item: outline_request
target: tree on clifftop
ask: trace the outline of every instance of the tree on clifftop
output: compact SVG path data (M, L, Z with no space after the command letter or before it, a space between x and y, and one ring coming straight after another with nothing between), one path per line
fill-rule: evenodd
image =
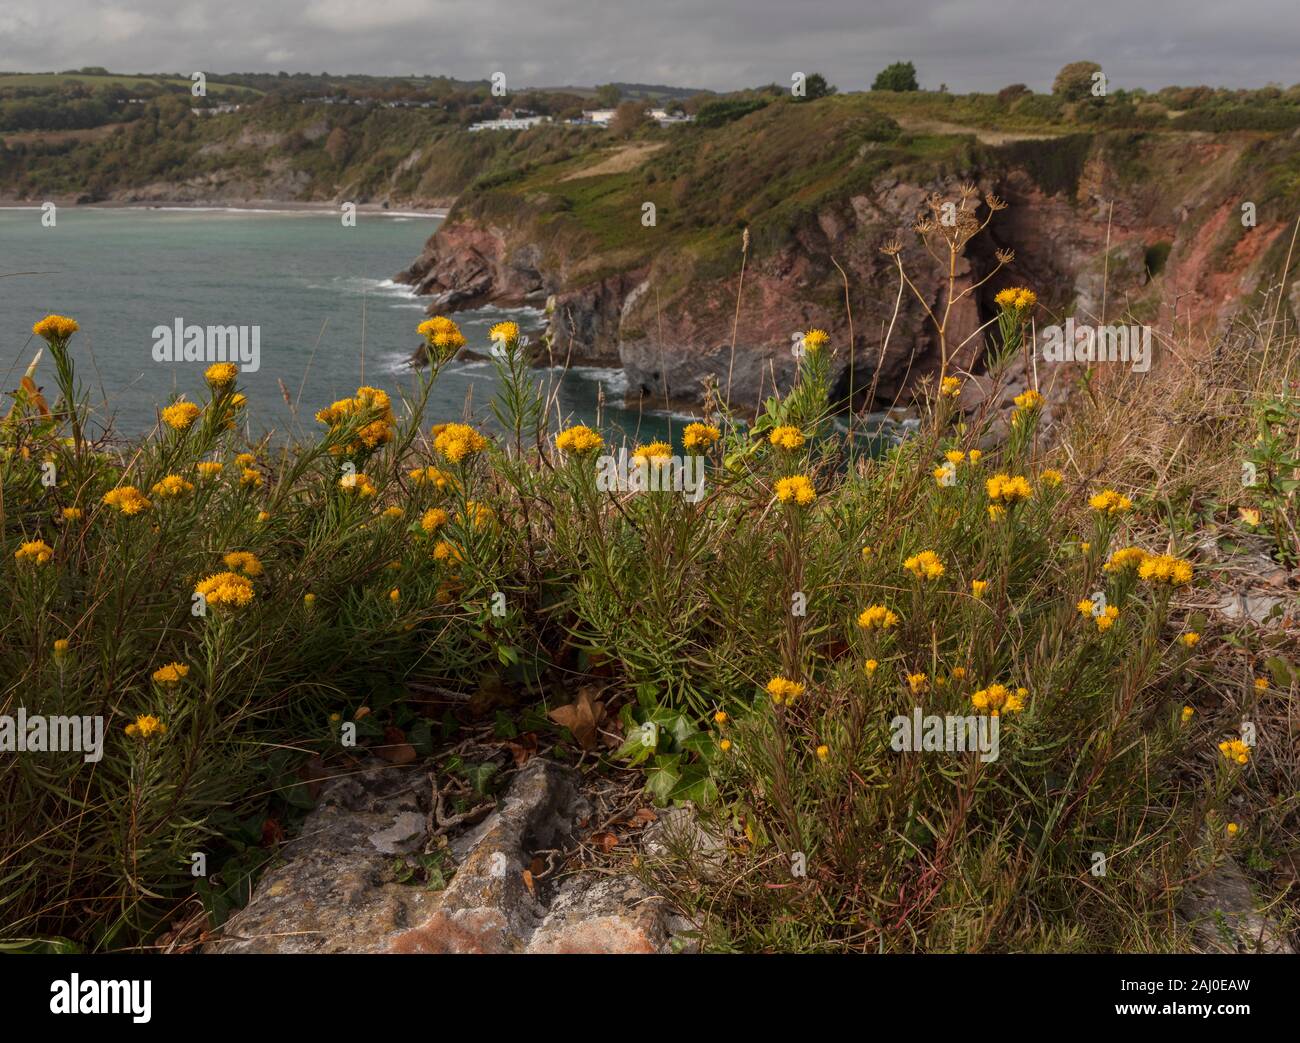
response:
M622 97L622 93L618 86L612 83L596 87L596 103L601 108L613 108L618 105Z
M1094 74L1101 71L1101 65L1090 61L1079 61L1065 65L1058 73L1053 84L1052 93L1070 101L1080 100L1088 97L1091 93L1094 81Z
M879 91L915 91L919 90L915 67L913 63L909 62L895 62L878 73L873 83L872 89Z

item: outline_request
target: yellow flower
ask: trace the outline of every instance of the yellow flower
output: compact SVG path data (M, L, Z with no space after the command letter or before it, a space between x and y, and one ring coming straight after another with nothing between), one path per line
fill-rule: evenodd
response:
M816 497L814 486L808 477L801 475L795 475L779 479L775 485L775 493L778 500L783 503L794 502L801 506L806 506L812 503Z
M938 486L945 488L952 487L957 484L957 476L954 463L949 462L933 469L932 474Z
M865 662L864 667L865 672L869 676L875 673L879 666L879 662L874 659L870 659Z
M1060 471L1053 469L1046 469L1040 473L1040 483L1045 486L1050 487L1059 487L1063 481L1063 476Z
M983 456L982 450L974 449L969 452L968 456L969 462L973 465L977 464Z
M440 540L435 545L433 549L433 556L436 561L459 561L463 560L460 552L456 545L446 540Z
M1238 509L1239 518L1249 527L1256 527L1260 525L1261 517L1260 511L1256 509L1242 507Z
M990 504L987 508L987 513L991 522L999 522L1005 517L1007 509L997 504Z
M1080 552L1085 555L1088 554L1091 548L1091 543L1086 541L1079 543Z
M1190 722L1195 712L1194 708L1186 704L1181 711L1180 717L1183 724Z
M1127 568L1140 568L1147 558L1147 552L1140 547L1125 547L1112 552L1107 561L1103 566L1103 570L1107 572L1120 572Z
M671 445L661 441L656 441L646 444L637 446L631 455L634 459L638 459L657 464L669 460L672 455Z
M252 467L257 461L256 454L249 452L245 452L237 455L235 459L236 466L244 467Z
M395 604L399 602L400 598L400 592L399 588L393 588L388 595L390 601Z
M907 675L906 680L911 693L914 695L922 694L927 690L928 684L928 676L924 673L912 673Z
M962 680L965 678L967 671L963 666L952 669L951 676L953 680Z
M256 517L256 523L264 523L270 520L271 515L265 511L259 511Z
M458 463L468 457L484 450L487 446L487 440L469 425L458 423L446 424L436 435L434 441L434 450L452 463Z
M1235 837L1239 831L1239 827L1237 823L1228 823L1226 826L1226 832L1229 837Z
M512 344L518 341L520 333L519 327L515 322L505 321L493 325L489 332L489 337L492 341Z
M824 744L817 746L815 754L819 761L823 761L827 760L830 751L828 746Z
M1018 410L1025 412L1029 412L1041 407L1043 400L1043 396L1035 390L1029 389L1016 396L1013 401Z
M1007 507L1029 499L1032 495L1032 490L1026 478L1022 476L1010 476L1004 473L999 473L986 480L986 489L990 500L996 503L1000 502Z
M201 411L197 405L188 402L180 401L165 407L162 411L162 419L168 426L177 431L187 431L199 416Z
M1089 505L1095 511L1112 515L1124 513L1130 510L1132 506L1131 500L1112 489L1106 489L1090 498Z
M948 462L954 465L962 463L965 459L966 455L963 451L957 450L949 450L945 452L945 457Z
M440 491L446 488L450 484L454 487L454 480L445 473L437 468L431 466L423 468L417 468L409 472L408 476L414 485L430 484Z
M223 562L231 572L241 572L250 577L256 577L263 574L264 568L257 556L250 552L242 551L234 551L224 555Z
M1254 679L1253 685L1256 690L1262 692L1267 690L1269 686L1269 682L1267 678L1261 676Z
M33 334L44 339L49 343L65 343L79 328L79 324L73 318L54 314L49 314L33 325L32 330Z
M73 522L81 520L83 516L83 512L80 508L72 507L64 507L60 513L61 517L64 521Z
M465 518L474 528L479 529L484 527L491 523L495 518L493 511L485 505L474 501L467 501L464 512Z
M864 560L869 560L873 553L873 548L869 545L864 545L861 551L861 555Z
M788 425L782 425L773 429L769 434L769 441L771 445L790 450L795 450L805 445L806 439L800 428Z
M906 559L903 564L904 568L918 578L933 580L940 578L945 573L945 566L933 551L925 550Z
M732 746L730 739L723 739L718 744L719 748L722 752L726 752L730 750Z
M190 666L176 662L172 662L154 671L151 678L160 685L168 686L177 684L187 676L189 672Z
M403 509L399 506L390 506L382 512L381 517L388 520L397 520L403 518L405 513Z
M987 581L977 580L972 580L971 585L972 593L975 598L982 598L989 585Z
M152 494L160 498L176 498L188 494L194 490L194 485L178 475L169 474L151 487Z
M1171 585L1185 585L1192 582L1194 571L1191 563L1170 555L1145 555L1138 568L1138 574L1142 580L1153 583L1163 583Z
M228 362L214 363L206 369L204 376L206 381L213 390L220 391L224 390L233 384L238 374L238 368L233 364Z
M448 318L441 316L435 316L419 324L417 331L426 341L428 345L436 350L437 357L441 361L451 357L458 350L465 345L466 341L457 324Z
M883 605L877 604L869 607L860 614L857 621L860 627L867 630L876 629L888 629L897 625L899 618L896 614Z
M315 605L317 598L316 594L309 592L304 594L303 601L306 608L310 609Z
M1188 649L1194 648L1199 643L1201 636L1199 633L1193 631L1182 634L1179 640Z
M582 454L601 449L605 443L602 436L590 428L584 425L575 425L559 433L556 438L556 447L563 452L575 454Z
M815 328L804 333L802 340L803 346L807 351L814 352L819 350L829 342L829 335L826 331L819 328Z
M1119 610L1113 605L1107 605L1104 611L1100 614L1095 616L1095 623L1099 632L1106 632L1112 627L1115 620L1119 614Z
M241 486L255 488L259 488L263 486L264 482L263 476L257 471L251 468L245 468L241 473L240 482Z
M366 475L356 472L349 472L341 477L338 482L339 487L348 492L353 493L362 498L374 497L377 493L377 489Z
M960 396L962 384L958 378L953 376L948 376L943 379L940 386L941 394L946 397L953 398Z
M727 712L719 710L714 715L714 721L719 725L724 725L728 719Z
M1028 691L1022 687L1013 691L1008 687L999 683L995 683L985 688L975 691L971 697L972 704L978 709L988 711L991 716L997 717L1003 712L1017 713L1023 711Z
M128 736L147 741L155 735L162 735L166 733L168 727L157 717L150 714L137 716L135 722L126 726L125 731Z
M1222 756L1231 763L1244 766L1250 761L1250 748L1242 741L1238 739L1221 741L1218 748Z
M440 508L431 508L424 513L421 520L421 527L425 534L431 535L450 520L447 511Z
M721 433L718 427L700 422L693 422L686 427L683 434L683 443L686 449L706 449L715 443L720 439Z
M13 555L18 562L31 562L36 565L43 565L52 560L53 548L42 540L23 542Z
M218 476L222 471L224 466L221 462L211 461L200 461L194 466L202 478L212 478Z
M232 572L222 572L210 576L200 581L195 588L195 592L204 596L207 605L218 609L244 607L254 600L255 593L251 580L245 576Z
M66 639L56 639L53 643L53 651L56 659L61 659L69 652L70 642Z
M152 506L150 502L135 486L123 486L114 489L105 494L102 501L105 505L117 508L123 515L132 516L138 514Z
M765 686L775 705L785 704L789 705L804 692L806 686L802 684L776 675Z

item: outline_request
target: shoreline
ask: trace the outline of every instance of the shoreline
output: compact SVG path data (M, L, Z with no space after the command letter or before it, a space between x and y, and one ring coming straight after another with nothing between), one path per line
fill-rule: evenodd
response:
M14 198L0 197L0 210L41 210L44 202L53 202L57 207L81 210L146 210L166 212L255 213L287 215L294 214L339 214L339 202L294 201L279 201L269 200L252 202L194 201L173 200L153 201L131 201L109 200L91 203L79 203L73 198L53 198L39 202ZM380 203L358 203L356 207L357 213L373 216L435 219L445 219L449 208L434 208L429 210L386 208Z

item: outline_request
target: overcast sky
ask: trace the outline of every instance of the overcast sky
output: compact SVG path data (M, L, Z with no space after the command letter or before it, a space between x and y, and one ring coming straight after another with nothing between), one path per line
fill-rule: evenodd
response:
M899 58L915 61L923 88L945 83L954 91L991 90L1019 81L1046 90L1060 65L1075 59L1100 61L1113 88L1201 84L1236 87L1300 83L1300 7L1295 0L1147 0L661 0L323 0L298 4L275 0L0 0L0 71L48 71L100 64L114 71L278 71L441 74L479 80L503 70L510 88L623 81L727 89L790 80L791 73L820 71L843 90L868 88L877 69Z

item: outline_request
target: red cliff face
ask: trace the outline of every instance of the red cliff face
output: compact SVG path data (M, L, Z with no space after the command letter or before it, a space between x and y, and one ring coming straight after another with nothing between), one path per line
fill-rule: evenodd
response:
M735 271L725 277L694 275L689 257L659 255L648 265L589 281L566 277L566 264L540 226L494 227L467 220L450 222L431 239L424 255L401 277L432 297L431 312L491 303L547 303L554 356L624 367L631 391L657 402L698 403L708 379L731 388L731 404L750 409L775 388L787 387L796 369L791 336L814 326L830 331L836 350L839 391L860 395L875 382L877 402L894 402L939 365L939 341L921 303L940 316L949 294L948 271L929 255L912 229L932 191L952 197L963 176L912 184L887 176L861 191L826 205L780 249L747 260L742 283L738 233ZM1073 315L1076 323L1137 322L1153 326L1156 340L1175 323L1213 329L1246 301L1278 265L1289 215L1259 210L1256 227L1242 225L1241 167L1250 136L1187 135L1156 142L1135 158L1095 147L1070 188L1044 189L1029 169L1010 166L976 179L980 190L1006 199L1010 207L993 215L987 232L968 243L953 275L956 294L997 267L996 250L1014 250L1016 259L950 309L946 341L958 367L976 367L984 346L980 327L994 318L993 295L1008 285L1028 285L1040 296L1039 328ZM879 248L892 237L902 244L901 260L917 292L900 291L895 261Z

